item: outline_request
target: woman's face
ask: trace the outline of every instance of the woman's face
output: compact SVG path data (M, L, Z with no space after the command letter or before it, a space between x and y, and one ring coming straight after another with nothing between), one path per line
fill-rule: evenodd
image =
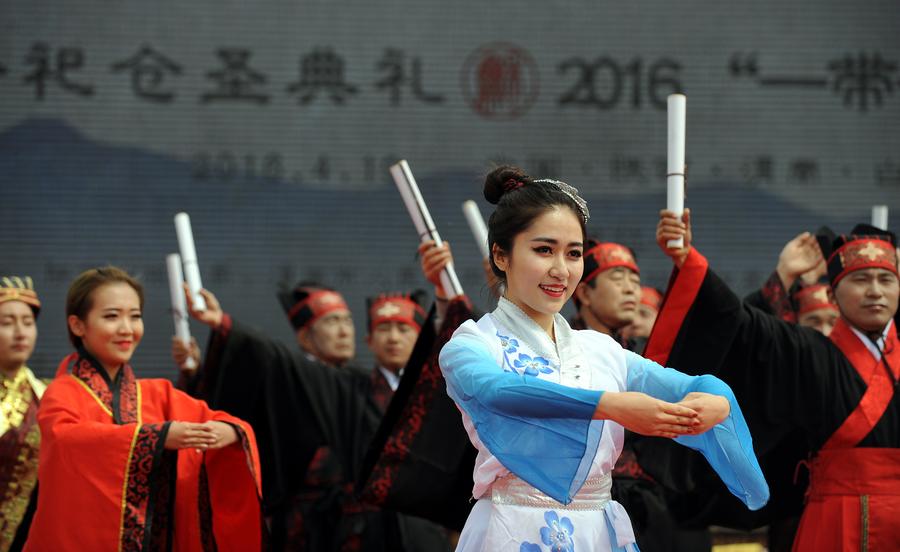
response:
M142 337L144 330L139 296L131 286L125 283L116 282L104 285L94 290L92 294L92 307L83 320L71 314L68 319L69 327L76 336L80 337L86 350L90 353L106 368L115 368L129 361Z
M9 372L17 369L26 363L34 350L37 334L34 314L31 308L24 302L15 300L0 303L0 369Z
M556 207L538 216L529 228L515 236L510 253L504 252L494 245L494 261L506 275L506 297L548 331L552 328L553 316L559 312L574 292L583 274L583 233L578 217L570 208Z

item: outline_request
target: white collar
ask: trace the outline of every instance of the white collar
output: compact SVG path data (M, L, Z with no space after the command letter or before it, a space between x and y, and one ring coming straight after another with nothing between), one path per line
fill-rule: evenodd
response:
M848 325L866 347L876 360L880 361L881 359L889 331L893 322L892 318L885 327L880 337L874 341L867 335L848 322Z
M377 368L385 378L393 392L396 391L399 385L402 374L402 369L400 374L395 373L379 364L378 363Z
M501 295L496 309L490 315L503 327L526 344L538 355L556 362L559 367L563 358L569 358L576 352L575 348L574 333L566 320L559 313L555 314L553 320L556 343L552 340L545 330L539 326L536 322L516 305Z

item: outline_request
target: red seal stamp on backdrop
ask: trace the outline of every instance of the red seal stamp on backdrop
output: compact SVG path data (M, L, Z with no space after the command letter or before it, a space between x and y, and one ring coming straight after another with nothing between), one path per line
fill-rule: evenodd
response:
M461 84L464 97L472 109L482 117L492 119L515 119L525 114L537 99L539 87L539 77L537 65L529 52L513 44L507 43L491 43L481 47L467 57L462 67Z

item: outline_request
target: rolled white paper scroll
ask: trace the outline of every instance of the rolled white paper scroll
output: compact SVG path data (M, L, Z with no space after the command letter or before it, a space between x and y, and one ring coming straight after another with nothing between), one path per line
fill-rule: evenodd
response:
M671 94L667 100L668 127L667 188L667 209L674 212L680 221L684 208L685 154L686 106L686 96L679 94ZM683 237L676 240L668 240L667 248L676 249L683 247Z
M181 212L174 217L176 231L179 247L184 269L184 273L193 302L194 309L198 311L204 311L206 307L205 301L199 291L202 286L197 257L191 226L190 218L187 213Z
M889 213L887 205L874 205L872 208L871 225L886 231L888 230L888 215Z
M484 259L488 259L489 255L488 242L488 231L482 215L476 203L472 200L463 201L462 207L464 214L475 240Z
M171 305L176 337L189 347L191 338L185 297L183 287L184 280L183 276L181 256L176 253L167 255L166 259L171 301ZM189 356L186 361L184 368L191 369L196 368L196 364L193 358Z
M390 167L390 172L419 235L421 241L433 240L438 247L443 243L436 229L433 221L406 160L402 160ZM440 276L446 296L449 300L464 293L453 266L450 262Z

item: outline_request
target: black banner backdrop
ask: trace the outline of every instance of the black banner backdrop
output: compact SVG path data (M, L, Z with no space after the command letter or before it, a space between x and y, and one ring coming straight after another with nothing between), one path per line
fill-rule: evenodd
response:
M191 213L204 282L232 314L286 340L293 339L273 293L279 281L319 279L343 290L356 314L360 361L371 362L363 342L364 296L382 291L426 286L415 258L416 236L386 169L400 158L408 159L441 232L453 245L461 281L476 303L489 307L476 249L461 213L460 202L480 198L480 176L495 162L516 162L535 175L561 178L580 188L591 204L593 233L634 247L648 283L663 286L670 267L652 243L657 210L665 204L665 96L676 90L688 94L688 205L695 209L696 243L741 293L759 285L773 268L782 244L801 231L828 224L840 231L869 218L872 204L889 204L893 227L900 211L900 40L896 32L897 4L887 0L854 4L832 1L716 3L712 2L473 2L260 1L252 3L178 2L120 5L95 0L82 2L10 1L0 7L0 126L0 274L31 274L45 303L33 367L48 376L67 349L63 311L65 288L79 270L111 262L140 274L147 286L146 337L135 362L140 374L173 377L164 255L177 250L172 217L180 209Z

